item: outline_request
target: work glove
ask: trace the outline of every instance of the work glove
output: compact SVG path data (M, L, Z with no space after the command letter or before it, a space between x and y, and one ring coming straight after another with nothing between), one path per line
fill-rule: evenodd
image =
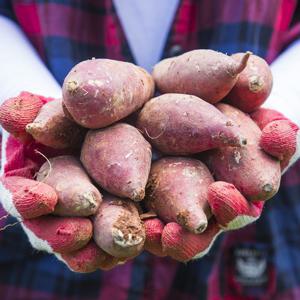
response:
M195 259L200 258L208 253L218 235L225 231L235 230L243 227L257 220L261 215L264 205L264 201L248 201L238 190L233 184L221 181L213 182L209 187L207 196L212 216L205 231L200 234L191 233L175 222L164 224L157 216L149 214L145 216L144 222L146 230L146 238L145 249L151 253L158 256L170 256L174 259L182 262L186 262ZM278 112L274 110L264 108L260 108L250 115L262 131L260 142L260 147L268 154L280 160L281 168L283 174L299 157L299 130L298 126Z
M1 203L7 214L16 218L24 230L31 244L35 249L53 254L75 272L89 272L99 269L107 270L118 264L119 260L111 256L98 247L92 239L93 229L92 221L86 217L63 217L52 215L58 200L56 192L52 187L42 182L36 182L34 178L40 167L48 158L64 154L73 154L68 150L57 150L47 147L35 142L30 135L26 133L25 126L33 121L43 105L53 99L44 97L25 92L22 92L19 96L7 100L2 107L0 118L4 129L2 133L2 160L0 185L1 195Z

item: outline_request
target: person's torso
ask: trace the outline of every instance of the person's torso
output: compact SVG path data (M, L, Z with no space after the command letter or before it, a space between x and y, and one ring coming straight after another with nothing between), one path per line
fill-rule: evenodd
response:
M197 48L208 48L224 52L229 54L248 50L269 60L273 59L282 48L296 5L296 0L246 0L242 1L226 0L182 0L178 6L165 45L162 58L176 55ZM130 61L134 61L131 51L112 0L43 1L13 0L12 4L16 19L37 49L51 71L60 83L71 68L80 61L94 57L99 57Z

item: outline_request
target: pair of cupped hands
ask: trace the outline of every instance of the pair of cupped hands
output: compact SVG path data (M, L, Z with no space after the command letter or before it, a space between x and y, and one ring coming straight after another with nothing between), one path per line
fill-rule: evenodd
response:
M52 149L30 140L19 142L17 134L18 130L22 132L24 126L31 121L21 117L19 124L13 124L11 128L6 128L9 132L3 135L3 153L1 185L1 202L7 213L18 219L34 248L54 254L72 270L76 272L90 272L97 269L108 270L127 260L111 256L97 246L91 238L92 226L88 218L64 217L58 217L51 215L55 205L56 193L52 187L42 182L35 181L34 177L41 166L45 161L45 157L50 158L55 156L69 153ZM145 227L146 237L144 249L158 256L169 256L178 261L185 262L201 257L207 253L218 235L224 231L239 229L257 220L261 215L264 205L264 201L249 201L230 183L218 181L210 185L208 191L208 202L212 215L204 232L197 234L188 231L176 222L164 224L155 214L147 213L141 216ZM264 151L280 160L283 173L298 158L297 139L300 128L280 113L270 109L260 108L250 115L262 131L260 146ZM44 104L53 99L35 95L36 99Z

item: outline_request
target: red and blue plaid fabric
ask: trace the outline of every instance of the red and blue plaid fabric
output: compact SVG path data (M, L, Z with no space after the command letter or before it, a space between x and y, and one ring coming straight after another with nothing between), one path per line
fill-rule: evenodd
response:
M287 172L282 181L282 186L277 196L267 203L261 219L254 224L238 231L225 234L219 238L209 254L203 259L186 264L180 264L166 258L157 258L145 252L133 261L108 272L97 272L90 274L76 274L71 272L53 257L33 250L18 225L0 233L0 299L47 299L51 300L100 299L243 299L300 299L300 162ZM167 42L163 56L168 57L196 48L209 48L229 53L249 50L265 58L270 62L295 38L300 37L299 3L295 0L182 0L178 9ZM82 60L93 57L102 57L130 61L134 60L111 0L14 0L0 0L0 13L8 16L16 20L30 39L53 74L60 83L73 65ZM11 218L5 222L13 223L15 219Z

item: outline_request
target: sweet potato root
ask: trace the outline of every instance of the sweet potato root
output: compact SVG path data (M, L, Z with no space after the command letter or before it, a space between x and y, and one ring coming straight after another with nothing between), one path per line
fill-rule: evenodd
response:
M58 197L58 203L55 209L54 214L62 216L86 216L93 215L97 210L102 199L101 195L97 188L92 183L78 160L72 156L59 156L49 160L50 164L47 162L43 164L38 173L37 180L48 184L56 190Z
M254 55L251 55L248 61L246 68L240 73L237 81L232 89L226 97L226 102L233 106L234 106L245 112L249 113L255 110L263 104L269 95L271 91L273 82L271 70L266 61L258 56ZM238 62L241 60L244 54L242 53L237 53L231 56Z
M217 108L228 117L232 119L234 123L238 124L240 131L247 139L247 145L239 148L235 147L225 147L209 151L205 160L212 173L217 180L225 181L232 184L249 200L266 200L272 197L278 190L280 183L281 174L279 161L266 154L259 146L261 131L251 118L238 109L226 104L218 104Z
M105 127L124 118L140 108L147 101L151 98L154 92L154 83L152 77L143 69L130 63L105 59L93 59L84 61L76 65L70 72L65 79L63 86L63 101L68 111L76 122L84 127L93 129Z
M174 155L187 155L226 145L241 145L246 142L239 134L238 128L224 115L212 105L194 96L182 94L165 94L158 97L151 99L143 108L138 117L137 126L148 140L162 152Z
M179 93L195 95L210 103L216 103L226 96L236 82L238 77L238 74L246 67L247 61L251 53L247 51L238 62L229 56L212 50L208 50L200 49L187 52L177 57L165 59L159 63L154 67L153 76L158 89L163 93Z
M32 135L35 140L44 145L51 147L55 149L76 148L80 147L84 137L86 130L75 123L65 116L62 105L62 99L56 99L50 102L49 102L43 106L37 116L32 123L26 124L26 131Z
M115 257L123 258L136 256L142 251L145 240L145 230L142 222L139 216L139 213L135 203L129 200L121 199L111 195L106 195L94 219L94 239L97 245L106 252Z
M139 201L144 198L145 188L150 170L151 160L151 146L137 129L130 125L124 123L120 123L107 128L96 130L90 130L87 134L82 147L81 156L81 160L88 173L100 186L109 192L120 197L129 198L135 201Z
M147 186L145 202L148 209L152 210L165 222L177 222L190 231L196 233L202 233L206 228L207 224L207 220L211 215L207 200L207 194L208 186L214 181L212 176L206 166L201 162L195 159L178 157L163 158L153 163L150 173Z

